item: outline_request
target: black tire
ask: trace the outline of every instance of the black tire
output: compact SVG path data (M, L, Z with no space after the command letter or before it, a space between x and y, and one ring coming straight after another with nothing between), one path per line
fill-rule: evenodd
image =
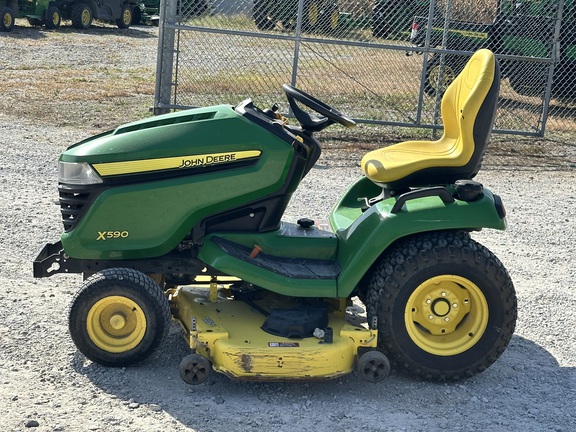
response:
M10 8L6 7L0 7L0 32L9 32L13 29L15 22L15 17L13 12Z
M388 358L382 353L378 351L368 351L359 357L357 364L357 371L361 378L367 381L375 383L383 380L389 375L390 369L390 364Z
M503 265L488 249L471 239L467 233L446 231L420 234L399 241L383 254L374 270L368 286L367 310L369 323L377 316L379 334L378 347L395 365L413 376L435 381L453 381L473 376L492 365L505 350L513 334L517 315L516 297L512 281Z
M330 35L335 35L338 30L340 22L340 15L338 7L336 3L332 3L327 6L320 17L320 30L324 33Z
M152 279L140 272L131 269L113 268L96 273L85 281L73 299L69 312L69 328L72 339L76 346L88 359L106 366L129 366L145 360L160 344L170 324L171 315L168 302L163 291Z
M85 3L77 3L72 6L71 14L72 26L78 29L86 29L90 28L93 20L93 16L91 8Z
M132 13L133 13L132 20L132 24L133 26L142 24L142 13L141 9L137 6L133 8Z
M269 0L254 0L252 17L254 22L259 30L269 30L275 27L275 23L276 24L270 15L271 5Z
M321 5L319 0L305 0L303 6L302 27L303 31L312 32L319 28L321 13Z
M210 378L212 371L211 363L201 355L193 353L183 358L179 366L179 374L182 380L188 384L193 385L199 385L205 383Z
M444 65L442 72L442 82L439 86L439 81L441 62L441 57L438 55L433 55L427 65L426 79L424 89L427 94L432 96L436 95L437 89L441 86L441 94L444 94L449 85L458 75L462 71L466 64L467 58L460 56L445 56Z
M125 29L129 28L132 23L133 19L133 7L130 5L123 5L120 18L119 17L116 21L116 25L121 29Z
M62 18L61 13L58 7L52 5L46 10L45 17L45 27L48 29L56 29L60 27Z

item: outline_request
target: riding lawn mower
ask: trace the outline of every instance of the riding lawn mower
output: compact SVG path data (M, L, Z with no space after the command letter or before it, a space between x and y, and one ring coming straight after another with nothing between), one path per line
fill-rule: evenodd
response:
M505 230L505 209L500 197L475 180L490 136L499 92L499 64L489 50L479 50L447 90L442 101L443 135L438 141L407 141L368 152L361 161L363 175L349 187L329 215L329 227L320 227L304 216L295 223L281 220L291 196L320 156L321 146L315 135L334 123L353 128L355 121L310 95L290 85L282 86L297 124L290 124L276 105L262 110L249 99L235 105L221 105L180 111L130 123L72 145L61 154L59 162L59 199L64 229L59 242L46 244L34 262L34 277L47 277L59 273L80 273L85 278L69 309L69 329L75 345L86 358L105 366L129 366L143 361L159 346L173 319L180 324L191 351L179 364L180 377L189 384L203 384L214 370L239 380L311 380L335 378L354 371L369 382L382 381L394 367L426 380L451 381L473 376L493 364L511 341L516 319L516 298L511 278L501 262L488 249L471 238L471 233L486 228ZM364 322L353 318L350 309L357 297L367 309Z

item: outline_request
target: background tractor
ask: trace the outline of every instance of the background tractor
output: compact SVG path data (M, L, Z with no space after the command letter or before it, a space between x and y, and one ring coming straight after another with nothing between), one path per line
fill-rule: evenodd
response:
M253 11L252 17L259 30L271 30L278 24L288 30L296 29L298 13L299 0L254 0ZM337 30L340 22L340 13L337 2L333 0L303 0L302 19L302 31L313 32L331 33Z
M573 25L575 8L573 0L565 0L563 7L561 25L556 44L554 43L558 10L558 0L522 1L500 0L494 3L497 9L493 12L494 20L485 24L473 22L451 20L444 49L454 51L468 51L472 52L481 48L487 48L496 53L507 57L500 60L503 78L507 77L511 86L516 93L526 96L539 96L544 94L549 76L550 62L541 61L514 60L510 57L531 57L537 59L550 59L554 64L551 91L552 97L573 99L576 94L573 90L576 65L576 32ZM436 53L431 56L427 65L425 91L429 94L435 94L438 87L444 89L463 68L467 60L466 56L445 53L441 55ZM413 45L424 46L427 30L428 15L425 13L413 19L411 41ZM438 47L442 45L444 30L444 18L435 13L430 34L429 47ZM439 73L442 64L444 73Z
M141 12L138 1L133 0L12 0L0 0L0 31L11 31L15 22L15 18L27 18L31 25L44 25L49 29L54 29L60 27L62 19L71 20L73 28L86 29L90 27L94 19L116 23L119 28L128 28L134 22L138 21Z
M0 0L0 31L5 32L11 31L14 26L16 18L27 18L33 25L44 25L50 29L59 27L61 19L61 14L57 7L56 8L50 0Z

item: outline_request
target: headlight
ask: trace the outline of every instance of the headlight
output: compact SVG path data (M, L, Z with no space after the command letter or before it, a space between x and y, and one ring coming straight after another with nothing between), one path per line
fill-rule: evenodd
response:
M70 184L83 185L104 183L103 181L93 168L87 163L79 163L65 162L59 161L59 182L65 184Z

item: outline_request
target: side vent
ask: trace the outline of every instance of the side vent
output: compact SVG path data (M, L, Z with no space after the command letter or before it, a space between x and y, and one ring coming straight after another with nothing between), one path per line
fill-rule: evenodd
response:
M76 190L72 189L66 190L62 188L59 188L59 198L63 224L65 232L68 232L75 228L81 217L86 212L87 208L94 198L89 191L83 190Z
M197 121L206 120L214 118L216 112L206 112L202 113L192 114L187 115L166 117L158 120L153 120L139 123L117 128L113 135L118 135L129 132L148 129L160 126L165 126L174 124L195 122Z

